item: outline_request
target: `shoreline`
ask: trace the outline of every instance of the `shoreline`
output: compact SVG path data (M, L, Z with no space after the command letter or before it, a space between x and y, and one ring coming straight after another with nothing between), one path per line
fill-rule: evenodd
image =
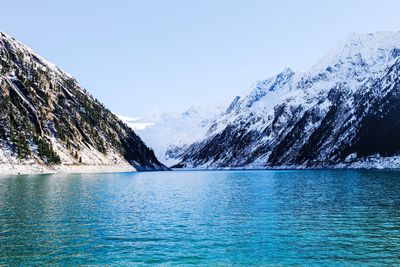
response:
M25 164L10 164L0 163L0 176L13 175L28 175L51 174L63 174L98 173L107 173L130 172L141 172L130 164L102 165L59 165ZM242 168L236 167L226 168L172 168L168 170L177 171L294 171L292 170L298 171L303 170L307 171L314 170L378 170L400 170L400 166L386 167L382 168L374 166L373 167L357 166L345 166L341 166L327 167L324 168L320 167L288 167L250 168Z
M43 174L72 173L96 173L119 172L138 172L132 165L128 164L106 165L55 165L51 166L38 164L8 164L0 163L0 176L7 175L26 175Z

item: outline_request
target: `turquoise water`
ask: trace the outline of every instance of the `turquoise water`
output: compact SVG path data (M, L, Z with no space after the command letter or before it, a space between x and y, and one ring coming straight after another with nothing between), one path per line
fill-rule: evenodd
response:
M307 266L360 265L400 265L400 171L177 171L165 172L68 175L0 176L0 265L33 265L37 264L72 265L148 265L205 265L209 266L250 265L303 265Z

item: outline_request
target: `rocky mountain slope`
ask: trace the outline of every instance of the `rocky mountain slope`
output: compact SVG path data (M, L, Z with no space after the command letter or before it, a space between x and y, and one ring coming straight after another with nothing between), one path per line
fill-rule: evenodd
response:
M6 34L0 32L0 170L6 170L20 165L33 166L38 170L37 166L43 166L42 171L56 170L63 166L61 170L68 171L67 166L120 166L122 170L136 169L141 170L152 170L165 168L157 159L154 154L131 129L80 86L75 79L55 66L37 55L25 46Z
M400 32L379 32L372 34L351 34L306 73L296 73L288 69L269 79L257 82L248 92L235 98L223 114L213 120L205 134L197 141L179 148L171 144L178 163L174 167L197 168L301 168L338 167L384 167L395 168L400 166Z

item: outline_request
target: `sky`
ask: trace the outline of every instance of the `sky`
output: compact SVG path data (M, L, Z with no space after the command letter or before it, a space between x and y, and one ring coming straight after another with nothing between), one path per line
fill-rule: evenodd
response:
M109 1L95 0L24 0L0 0L1 13L0 20L0 30L14 37L34 50L40 55L74 76L82 86L114 112L128 116L141 117L157 112L184 111L194 105L206 105L229 100L249 88L255 81L269 78L288 66L296 71L306 71L338 42L352 32L368 33L378 31L391 31L400 30L400 20L398 15L400 1L382 0L338 0L332 1L310 0L295 1L283 0L270 1L252 0L144 0L140 1L118 0Z

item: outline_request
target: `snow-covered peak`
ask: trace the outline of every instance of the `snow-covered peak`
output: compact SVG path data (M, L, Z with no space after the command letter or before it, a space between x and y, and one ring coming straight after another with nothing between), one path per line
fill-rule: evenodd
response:
M378 32L367 34L353 33L348 35L345 39L341 41L323 58L315 65L311 69L310 73L318 73L327 70L330 72L339 69L359 68L367 69L378 65L385 64L400 56L400 31L394 32Z
M396 122L399 118L400 100L398 89L400 82L399 76L400 56L400 32L379 32L372 34L352 34L342 41L326 56L321 60L308 72L294 74L291 70L287 70L269 79L257 82L250 90L233 100L226 113L211 124L210 129L202 139L198 140L177 153L169 153L181 161L174 167L219 168L255 168L276 167L283 168L326 167L369 167L379 165L381 155L394 156L381 161L387 166L397 168L400 144L395 142L395 133L400 127ZM377 158L377 163L372 163Z
M244 97L248 97L253 94L254 95L261 91L266 92L271 91L275 91L290 80L293 76L296 73L289 68L285 68L283 71L276 75L272 77L265 80L261 80L257 81L247 90L242 94L242 98Z
M211 114L218 114L222 112L226 107L226 105L222 103L217 103L213 105L194 105L192 106L187 110L181 114L181 116L186 117L194 117L203 119L208 117Z
M236 97L231 103L227 110L227 114L234 110L238 112L239 110L251 108L251 107L265 98L266 96L271 94L276 95L282 94L288 90L290 90L290 86L288 86L293 80L294 75L295 77L295 72L289 68L285 68L282 72L268 79L255 82L253 85L240 96Z

